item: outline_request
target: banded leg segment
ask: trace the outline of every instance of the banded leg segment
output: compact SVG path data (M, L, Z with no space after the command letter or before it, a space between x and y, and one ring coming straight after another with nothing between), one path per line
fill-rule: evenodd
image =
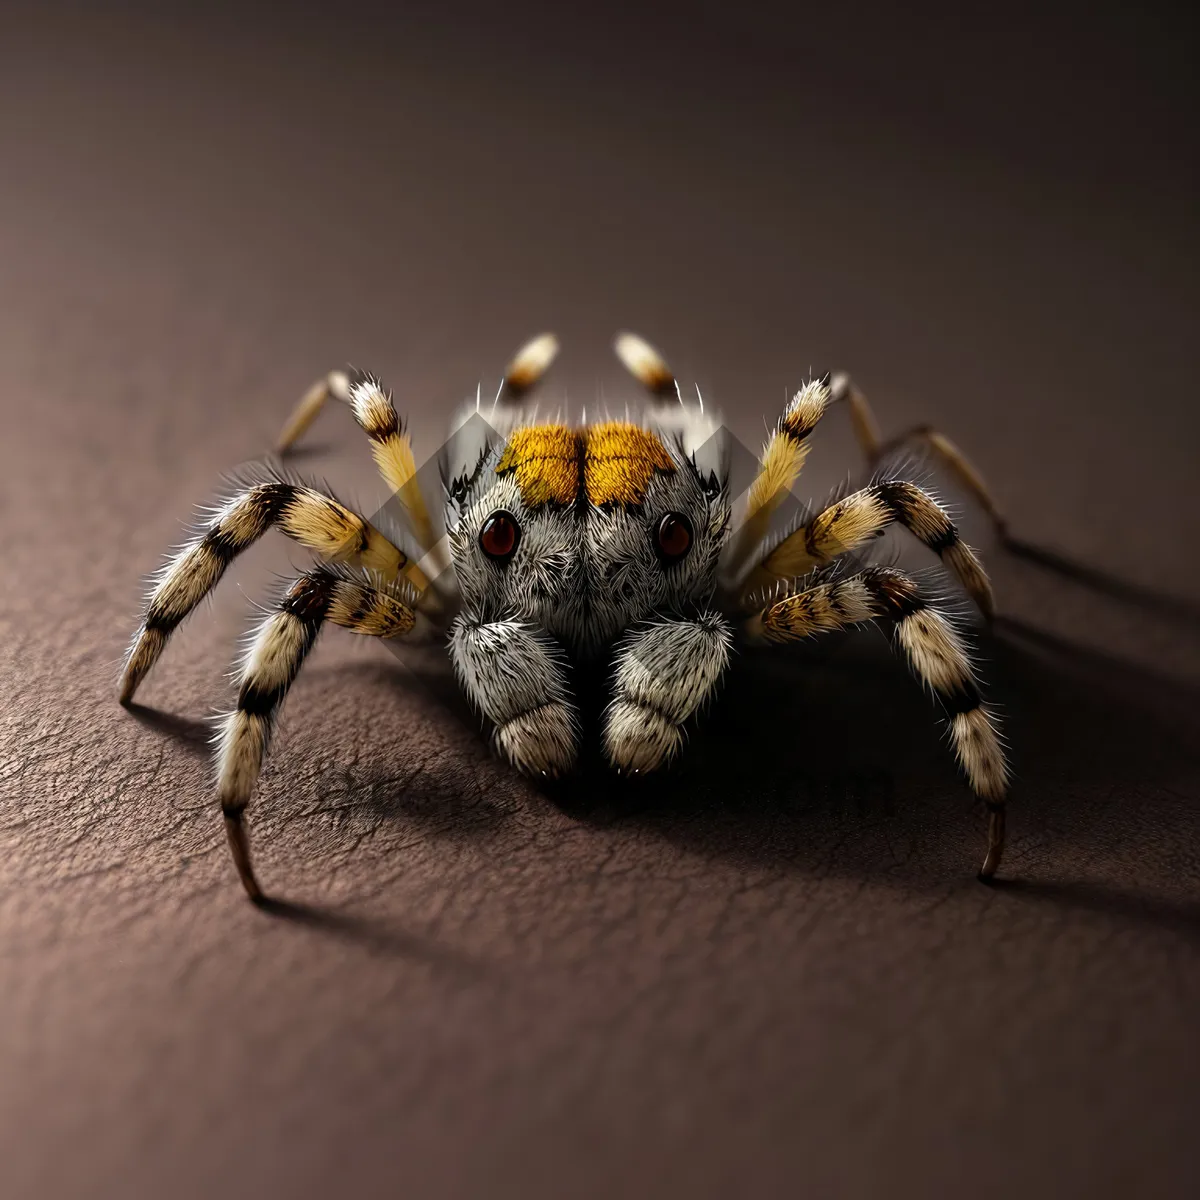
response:
M747 589L778 580L797 578L874 538L895 521L910 531L922 543L939 555L985 615L991 618L995 604L989 579L974 551L959 538L957 528L944 509L922 489L907 481L888 481L869 486L838 501L784 539L770 551L746 581Z
M418 544L427 551L434 547L435 540L429 515L416 478L417 472L410 437L397 414L391 395L373 375L348 369L333 372L313 386L301 400L282 430L277 442L278 453L285 454L308 428L331 397L349 405L357 423L367 436L378 471L391 492L404 508Z
M218 583L230 562L274 525L286 535L332 562L342 562L375 571L385 578L394 578L405 570L419 587L427 582L405 554L370 523L334 499L307 486L274 479L252 486L223 505L206 531L182 549L161 572L150 595L144 620L126 660L121 689L121 703L131 702L137 688L161 654L174 630Z
M400 637L411 631L415 623L414 592L400 581L385 581L319 567L295 580L278 606L257 631L245 657L237 706L224 722L217 741L217 796L222 808L228 840L241 880L252 900L262 897L251 867L247 837L242 818L253 792L279 709L326 620L360 634L384 638Z
M678 385L673 372L660 352L643 338L630 332L618 334L614 342L614 351L627 370L653 395L660 398L678 396Z
M810 449L809 438L829 405L831 394L827 380L812 380L799 390L788 405L763 449L759 470L748 491L744 516L728 560L728 570L735 578L744 569L767 536L771 516L790 491L799 476Z
M349 369L334 371L314 384L298 403L277 439L277 452L285 455L308 429L331 397L349 406L358 425L368 437L379 474L406 512L418 543L425 551L433 551L437 541L417 477L417 470L410 437L396 411L391 394L384 389L379 379L367 373ZM558 354L558 340L551 334L538 335L523 346L509 364L497 399L512 403L522 399L537 384ZM435 558L439 570L449 565Z
M533 338L521 348L507 366L498 399L511 403L519 402L539 383L558 354L559 346L557 338L552 333L543 333Z
M974 791L985 801L989 812L988 850L979 875L986 879L996 872L1003 852L1008 771L995 718L983 704L967 651L950 622L921 596L915 581L898 571L877 567L839 580L823 582L773 602L747 620L747 633L753 638L776 642L789 642L871 621L884 620L894 623L895 637L914 674L932 690L949 717L951 742L957 760Z
M922 424L884 440L867 398L854 384L848 375L839 372L831 381L832 403L846 402L849 407L852 427L869 467L875 469L892 454L906 446L913 445L929 452L948 469L967 493L973 496L987 514L1002 539L1008 539L1008 526L980 472L957 445L930 425Z
M710 697L729 664L733 634L723 616L709 612L694 619L660 620L634 632L619 647L615 659L613 699L604 717L604 748L611 764L619 770L633 774L654 770L670 761L682 746L684 725Z
M493 740L500 753L519 770L531 775L559 776L575 764L579 739L578 720L568 681L565 657L557 643L547 634L519 620L478 621L462 615L452 625L449 648L459 681L472 702L494 726Z

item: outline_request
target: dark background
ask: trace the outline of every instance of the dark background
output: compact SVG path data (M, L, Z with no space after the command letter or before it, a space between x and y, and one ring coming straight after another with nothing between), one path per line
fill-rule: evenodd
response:
M0 492L4 606L0 606L0 1159L7 1196L510 1195L1183 1196L1197 1192L1199 923L1197 458L1195 38L1181 7L1085 11L848 6L833 11L708 4L580 13L568 5L205 8L0 5ZM983 833L923 695L876 635L744 658L680 773L634 796L585 780L561 808L494 762L439 657L326 637L298 682L252 813L263 882L299 906L288 919L253 910L238 889L208 792L205 717L230 699L224 674L255 597L301 555L274 540L255 550L175 640L131 715L116 706L116 677L147 573L224 471L265 451L294 399L316 376L348 359L382 373L427 454L438 446L447 411L536 330L555 328L566 347L547 394L583 405L624 395L607 343L624 326L651 337L752 447L809 368L851 368L890 431L930 419L972 453L1022 536L1092 573L1084 578L1005 553L969 508L963 524L991 566L1004 620L978 640L1017 768L1004 884L974 882ZM384 499L352 421L329 412L300 463L370 512ZM818 496L861 467L841 414L822 425L802 490Z

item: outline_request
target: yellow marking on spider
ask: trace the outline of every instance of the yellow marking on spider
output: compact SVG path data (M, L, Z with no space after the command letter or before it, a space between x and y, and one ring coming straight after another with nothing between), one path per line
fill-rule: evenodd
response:
M654 471L674 472L675 465L658 435L629 422L609 422L576 431L562 425L541 425L515 429L496 468L496 474L515 474L524 504L531 508L551 502L565 506L576 502L582 481L589 502L597 507L606 504L638 505L642 503Z
M635 505L642 503L654 471L674 472L675 465L659 437L652 432L627 422L607 422L587 429L584 435L586 440L585 474L589 503L598 506L608 503Z
M496 469L497 475L514 474L525 506L533 508L547 503L568 505L574 502L579 490L579 435L565 425L537 425L514 430Z

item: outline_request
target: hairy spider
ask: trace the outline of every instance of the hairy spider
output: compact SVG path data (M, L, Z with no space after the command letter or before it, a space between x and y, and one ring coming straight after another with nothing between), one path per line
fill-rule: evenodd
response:
M260 900L243 821L280 705L325 622L379 638L406 638L422 625L445 634L457 678L489 724L497 752L523 772L552 778L572 769L582 736L571 681L572 663L609 656L611 692L601 734L605 756L618 772L652 772L680 750L685 725L713 693L729 664L736 631L751 641L788 642L873 621L890 625L911 669L944 706L956 760L989 812L987 849L980 876L991 877L1003 854L1007 769L995 718L982 703L967 651L954 626L908 575L886 566L839 570L847 555L895 521L941 557L985 616L993 610L987 574L944 510L917 485L886 476L840 499L781 538L769 535L770 518L799 476L815 426L832 403L847 402L856 436L872 464L901 443L921 442L942 459L1000 523L980 477L950 442L925 426L882 444L866 400L845 375L811 380L795 394L763 448L757 474L734 515L728 436L703 401L685 402L663 357L642 339L625 333L616 340L617 355L651 395L642 419L586 424L541 423L523 402L558 351L552 335L535 338L515 357L486 419L477 399L462 409L441 455L445 534L433 522L418 487L412 447L387 391L370 375L350 370L331 373L304 396L279 439L282 454L298 439L330 397L347 403L368 439L382 477L401 504L408 530L394 538L323 492L271 468L244 484L158 575L124 668L120 700L128 704L175 628L216 585L231 560L273 526L315 553L321 563L295 580L255 633L245 654L236 709L223 718L216 753L217 792L234 861L249 897Z

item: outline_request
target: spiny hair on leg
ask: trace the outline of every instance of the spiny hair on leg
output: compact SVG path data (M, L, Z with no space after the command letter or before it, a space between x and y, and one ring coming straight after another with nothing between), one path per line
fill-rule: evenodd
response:
M262 617L244 638L234 672L241 682L236 711L224 716L225 725L217 740L219 745L236 723L230 719L241 713L266 719L261 731L263 746L292 682L326 621L358 634L387 639L409 635L421 619L415 608L417 593L406 581L386 578L374 572L329 563L315 568L292 582L272 607L260 606Z
M124 666L121 702L130 701L140 683L161 654L173 631L216 586L232 559L265 532L281 505L281 494L272 483L260 491L249 490L205 511L205 528L196 531L152 577L143 621L136 632Z
M308 480L271 462L252 465L227 475L226 503L236 500L239 495L274 486L292 492L281 491L281 509L277 521L282 532L331 563L348 563L375 571L386 577L402 574L420 591L429 584L416 565L424 552L410 529L398 526L387 508L376 514L375 521L388 527L384 530L360 515L356 508L337 497L327 482Z
M329 495L270 466L259 466L237 478L235 490L215 505L202 507L191 537L152 579L143 620L126 658L120 699L128 702L165 647L173 631L217 585L231 562L274 526L291 539L330 561L354 562L390 578L406 570L422 588L428 583L406 554L364 518Z
M790 641L872 620L885 619L893 624L896 639L916 677L932 692L948 716L951 741L955 756L974 791L989 805L991 834L984 874L995 870L1002 848L1003 818L1000 812L1009 774L995 716L983 703L966 646L951 619L930 604L912 578L895 569L875 567L831 582L820 582L771 602L747 621L747 634L773 641Z
M985 615L990 616L995 608L991 587L981 563L968 545L962 541L947 511L923 489L905 480L891 479L869 485L839 499L783 537L760 560L761 565L746 579L749 584L760 583L766 577L794 578L825 562L829 562L881 534L896 522L942 559Z
M827 381L823 378L811 380L795 393L769 436L761 454L759 469L747 492L740 528L730 543L725 556L725 573L730 579L739 580L760 560L759 548L768 535L772 515L788 495L799 476L811 447L810 437L828 406L830 393Z
M760 510L773 511L795 482L811 447L809 439L825 411L829 401L829 390L825 380L817 379L809 382L797 391L785 408L763 450L759 472L751 486L747 501L747 516L751 517Z
M852 553L847 553L831 562L815 567L796 577L786 578L764 575L757 580L755 586L743 594L738 607L741 615L749 618L744 630L753 641L770 640L794 640L792 633L785 636L773 637L768 636L785 609L777 609L772 622L765 622L768 611L785 601L789 601L815 593L823 594L834 585L853 582L856 577L875 565L891 568L895 563L867 564ZM816 629L797 635L806 637L823 631ZM879 615L873 610L867 621ZM861 590L861 582L854 587ZM861 623L856 620L851 625Z
M277 443L279 453L285 453L311 424L329 397L333 397L350 408L358 425L366 435L379 473L404 510L408 522L423 554L435 546L436 537L416 476L416 465L410 437L388 391L377 376L351 366L331 372L306 393L286 423Z
M231 850L246 890L253 900L262 896L250 866L248 843L242 816L251 799L277 718L288 692L326 620L358 633L386 638L407 635L417 621L414 590L402 581L386 580L370 572L335 566L319 567L300 577L289 587L276 608L258 624L241 656L241 683L235 709L220 719L214 760L216 793L223 812Z
M243 648L238 669L241 682L235 710L224 715L216 740L217 750L215 762L218 799L226 813L242 811L249 802L274 725L290 687L317 638L328 609L336 577L332 573L316 572L297 581L276 607L257 624Z
M845 559L839 559L833 563L814 570L795 580L779 580L759 586L744 599L744 606L750 614L745 623L745 632L751 641L788 642L810 638L822 633L850 628L877 619L881 614L878 599L867 584L863 572L851 572Z
M404 510L418 544L425 550L432 548L435 541L431 520L417 481L417 470L410 435L395 407L391 393L377 376L359 370L349 369L345 372L332 372L329 379L332 394L350 407L357 423L366 435L379 473Z
M1009 772L995 714L983 703L967 646L949 617L926 601L911 580L903 584L890 584L887 604L895 615L895 636L917 677L934 693L950 719L950 739L957 759L974 791L987 802L1000 802L1007 787Z

